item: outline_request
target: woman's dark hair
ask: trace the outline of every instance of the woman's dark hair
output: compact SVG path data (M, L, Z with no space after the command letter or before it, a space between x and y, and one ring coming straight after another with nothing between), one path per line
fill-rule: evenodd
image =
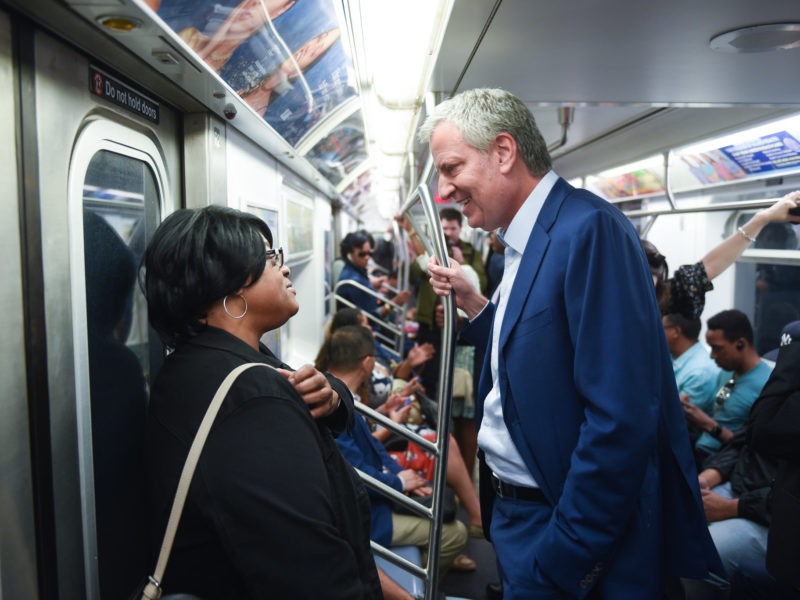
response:
M156 230L146 250L143 261L145 268L142 285L148 304L149 321L167 347L176 348L184 341L200 333L205 327L202 321L213 303L258 280L265 268L266 248L262 236L272 245L272 235L267 225L254 215L225 207L211 205L201 209L181 209L168 216Z
M656 281L655 290L658 303L663 315L666 312L670 302L671 288L668 278L668 266L665 258L652 243L646 240L640 240L645 251L651 274L656 277Z
M361 230L360 231L348 233L340 243L340 254L341 258L346 259L348 254L357 248L361 248L365 243L370 242L370 236Z

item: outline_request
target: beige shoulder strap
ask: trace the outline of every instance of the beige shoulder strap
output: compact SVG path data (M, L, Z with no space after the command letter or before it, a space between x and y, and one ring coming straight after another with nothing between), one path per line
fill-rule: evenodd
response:
M148 581L143 591L142 600L156 600L162 596L161 582L168 560L191 481L201 453L212 425L221 405L238 376L245 371L253 367L260 367L275 368L270 365L262 363L247 363L234 368L223 381L214 396L204 416L190 449L182 471L154 573L148 577Z

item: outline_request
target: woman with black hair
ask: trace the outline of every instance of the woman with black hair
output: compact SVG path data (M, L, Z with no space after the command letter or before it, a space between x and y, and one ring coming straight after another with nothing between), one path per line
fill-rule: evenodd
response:
M642 240L656 289L656 293L662 315L679 313L688 319L698 319L703 311L705 300L705 293L713 289L711 281L734 263L753 242L764 227L771 223L784 222L800 223L800 216L793 215L789 211L800 207L800 191L795 191L787 194L767 208L757 212L751 219L725 240L710 251L697 264L681 266L669 279L666 259L651 242Z
M237 366L252 362L266 363L276 369L249 369L237 379L219 411L202 453L190 488L165 576L165 589L216 599L303 598L380 598L380 585L369 545L369 502L362 484L335 447L332 431L341 432L352 419L352 397L340 380L327 378L308 364L294 372L259 342L263 334L282 325L299 310L282 250L273 248L271 230L256 216L213 205L199 210L179 210L168 217L156 231L145 255L144 285L151 323L172 353L166 358L153 386L148 417L146 461L148 510L153 551L160 545L179 476L197 429L220 382Z

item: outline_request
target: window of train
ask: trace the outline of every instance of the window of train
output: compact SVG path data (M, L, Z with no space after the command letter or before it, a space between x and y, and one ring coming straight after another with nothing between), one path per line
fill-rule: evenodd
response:
M800 319L800 224L786 223L773 223L766 226L759 234L756 241L736 266L735 305L751 316L753 325L756 350L762 355L778 346L781 330L787 323ZM736 216L733 229L746 223L752 216L754 212L745 212Z
M148 384L160 364L161 346L149 330L145 300L137 282L138 269L147 241L159 222L160 202L155 178L150 166L141 160L106 150L100 150L94 154L87 168L83 185L83 222L86 302L97 547L101 598L126 597L147 567L135 557L145 557L145 547L133 548L128 556L118 548L122 539L127 547L139 540L143 544L143 515L138 497L142 490L140 457L144 432Z

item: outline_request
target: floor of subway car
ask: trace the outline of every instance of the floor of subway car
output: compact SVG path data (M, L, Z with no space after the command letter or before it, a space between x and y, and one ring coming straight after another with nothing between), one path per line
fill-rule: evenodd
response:
M451 570L440 583L438 590L448 596L467 598L473 600L496 600L496 596L487 594L487 585L491 583L499 584L499 577L496 566L496 557L492 545L484 539L478 539L469 537L464 553L476 562L476 570L469 572ZM467 513L460 507L457 518L468 524Z

